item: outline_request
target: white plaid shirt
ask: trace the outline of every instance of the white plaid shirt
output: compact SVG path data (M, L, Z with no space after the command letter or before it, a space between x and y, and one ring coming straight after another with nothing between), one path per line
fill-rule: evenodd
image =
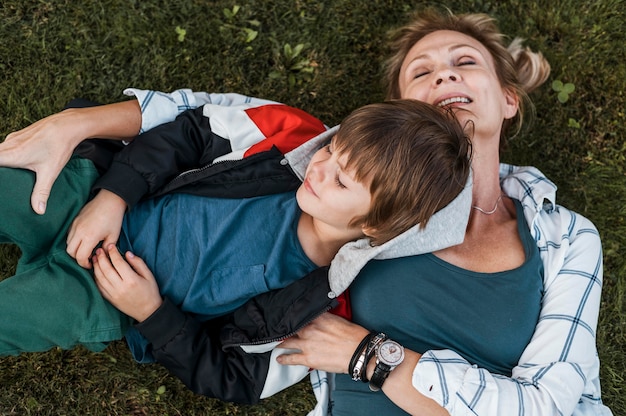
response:
M426 351L414 369L412 383L415 388L441 405L452 415L597 415L604 416L613 414L600 400L599 363L596 347L596 330L600 304L602 281L602 250L598 231L588 219L556 204L556 186L535 168L502 164L500 169L501 187L507 195L520 201L524 209L524 215L539 249L544 266L544 293L539 321L532 338L509 377L491 373L468 362L452 350ZM235 94L217 94L195 93L190 90L178 90L169 94L127 88L124 94L136 96L142 109L142 131L175 118L178 113L208 103L231 105L248 102L272 102ZM325 416L332 393L333 376L314 370L310 378L319 404L311 411L310 416Z

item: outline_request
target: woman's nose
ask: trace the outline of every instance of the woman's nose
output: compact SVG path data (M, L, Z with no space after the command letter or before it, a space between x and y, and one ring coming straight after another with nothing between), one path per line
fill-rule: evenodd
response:
M454 75L449 75L448 78L449 80L454 82L457 81L457 77ZM439 85L443 82L445 78L441 77L436 80L437 85Z
M436 85L439 85L446 81L456 82L460 80L460 76L455 72L449 69L445 69L440 71L439 71L436 78Z

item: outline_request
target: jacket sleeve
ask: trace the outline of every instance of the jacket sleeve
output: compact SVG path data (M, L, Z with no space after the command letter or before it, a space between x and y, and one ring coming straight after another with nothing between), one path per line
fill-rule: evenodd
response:
M209 119L202 114L202 108L185 111L172 122L166 123L138 136L127 146L116 154L109 168L94 185L94 190L107 189L122 197L131 208L145 195L152 193L182 172L195 168L231 151L229 141L221 138L213 133L209 124Z
M124 89L124 94L128 96L134 96L137 100L140 106L142 115L142 124L140 132L142 133L151 129L161 124L172 121L182 112L200 107L206 104L213 104L223 106L237 106L245 104L260 105L275 103L274 101L251 97L235 93L218 93L196 92L189 89L179 89L168 93L164 92L131 88Z
M152 345L152 353L155 359L194 392L220 400L250 404L258 402L265 386L272 352L246 353L241 346L266 344L273 345L290 335L322 313L336 307L339 301L327 297L329 290L327 268L319 268L285 288L264 293L255 297L229 315L202 323L182 311L165 297L163 305L147 319L135 326Z
M139 330L152 344L155 359L183 382L189 389L198 394L231 402L253 404L259 402L269 364L269 352L261 354L247 354L240 348L221 349L219 325L211 325L214 321L203 324L184 313L166 298L160 309L145 321L136 325Z
M281 104L260 105L252 103L240 105L221 105L207 104L196 109L183 112L172 122L166 123L140 135L115 156L109 170L95 183L94 190L107 189L122 197L131 208L145 195L153 194L178 175L193 169L199 169L228 160L236 161L277 148L283 155L325 131L326 127L321 121L301 110Z
M576 410L576 414L610 415L611 411L602 404L598 379L599 365L596 349L596 329L599 311L602 282L602 253L599 235L592 223L585 218L561 207L556 214L540 214L546 218L540 219L541 234L538 245L545 264L544 295L539 320L532 339L509 377L492 374L484 369L473 366L453 351L426 351L413 372L413 384L416 389L436 401L453 415L480 414L500 414L541 415L551 414L570 415Z

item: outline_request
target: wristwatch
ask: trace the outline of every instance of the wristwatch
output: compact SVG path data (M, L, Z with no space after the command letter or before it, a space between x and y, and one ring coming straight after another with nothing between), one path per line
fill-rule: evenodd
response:
M392 370L398 366L404 360L404 348L398 343L392 340L387 339L379 345L376 350L376 366L372 376L369 382L369 387L371 391L376 391L380 390L384 382Z

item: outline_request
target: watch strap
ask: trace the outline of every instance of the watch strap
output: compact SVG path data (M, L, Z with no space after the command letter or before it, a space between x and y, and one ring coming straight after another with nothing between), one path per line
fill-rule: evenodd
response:
M369 387L371 391L378 391L381 389L384 382L389 375L391 371L391 367L388 365L377 360L376 366L373 373L371 378L369 381Z
M404 359L404 348L398 343L392 340L386 339L377 346L376 351L376 365L369 383L369 387L371 391L377 391L381 389L383 384L390 374Z

